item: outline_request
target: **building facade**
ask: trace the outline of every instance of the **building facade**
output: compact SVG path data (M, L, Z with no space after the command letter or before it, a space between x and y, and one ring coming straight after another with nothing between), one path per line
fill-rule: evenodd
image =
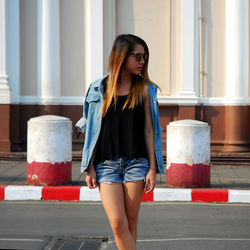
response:
M81 117L83 100L90 83L106 74L108 58L114 39L118 34L131 33L140 36L147 42L150 51L149 74L151 79L160 86L161 90L158 95L160 108L161 124L163 128L163 151L166 151L166 127L170 121L182 119L194 119L207 122L211 127L211 151L229 152L250 151L250 138L249 125L250 113L249 60L249 0L125 0L0 0L0 152L26 151L27 135L27 121L33 117L46 114L53 114L68 117L75 123ZM81 150L82 139L77 139L73 133L73 150Z

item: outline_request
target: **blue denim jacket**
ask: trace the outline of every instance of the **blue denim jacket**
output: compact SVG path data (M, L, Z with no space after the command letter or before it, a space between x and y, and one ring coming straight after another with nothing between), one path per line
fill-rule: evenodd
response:
M77 122L76 127L78 127L82 133L85 133L85 139L82 156L81 167L81 172L86 171L94 149L98 139L100 133L101 127L102 117L101 110L103 99L103 87L102 82L104 77L96 81L91 84L86 95L83 107L83 117ZM162 153L162 141L161 139L162 129L160 126L159 112L157 98L157 87L149 82L149 88L150 102L154 134L154 146L157 166L160 173L164 173L164 167Z

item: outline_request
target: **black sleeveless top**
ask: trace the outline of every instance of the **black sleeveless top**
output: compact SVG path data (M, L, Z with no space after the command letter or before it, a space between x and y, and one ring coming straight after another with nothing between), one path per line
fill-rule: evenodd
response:
M94 163L96 164L103 161L121 157L136 158L141 157L148 158L148 156L144 136L145 118L144 111L144 107L143 103L135 105L134 109L129 109L127 104L126 109L122 110L122 109L128 95L125 96L118 96L116 107L116 109L114 105L114 99L106 115L102 119L102 124L100 134L97 142L97 146L95 158Z

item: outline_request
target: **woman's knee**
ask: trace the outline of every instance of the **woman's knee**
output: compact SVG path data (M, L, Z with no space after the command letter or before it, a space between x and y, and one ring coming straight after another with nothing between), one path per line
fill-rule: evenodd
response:
M138 221L138 216L128 216L128 222L129 228L134 228L135 227L136 229Z
M122 236L123 234L128 232L129 230L128 225L128 221L124 218L113 218L110 222L112 229L115 235L119 236L120 235Z

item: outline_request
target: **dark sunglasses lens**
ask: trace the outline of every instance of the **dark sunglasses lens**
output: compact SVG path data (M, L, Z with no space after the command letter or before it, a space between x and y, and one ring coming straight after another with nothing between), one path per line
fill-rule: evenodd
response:
M135 55L137 62L141 62L142 59L142 57L144 61L147 61L148 57L147 54L137 54Z
M142 54L136 54L135 57L137 62L140 62L142 58Z

